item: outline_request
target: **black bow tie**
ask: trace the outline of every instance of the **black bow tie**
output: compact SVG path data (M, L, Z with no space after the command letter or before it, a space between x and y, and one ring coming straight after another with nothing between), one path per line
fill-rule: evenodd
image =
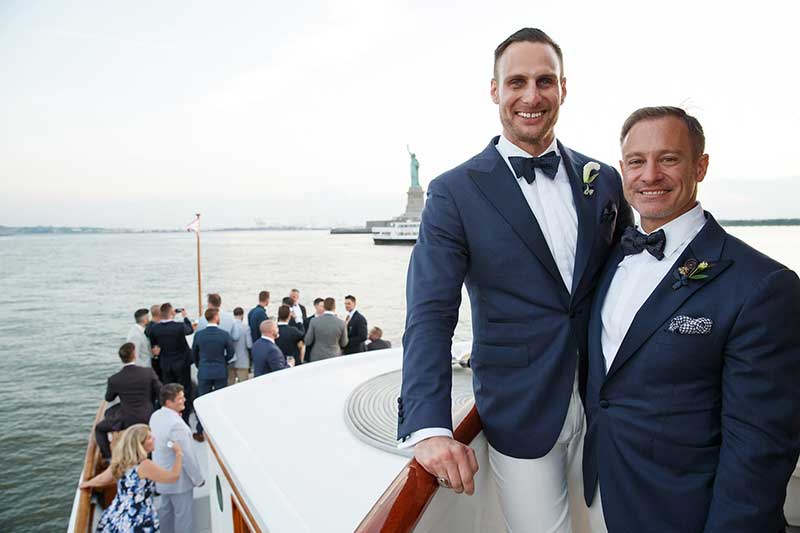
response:
M663 228L657 231L648 235L641 233L634 227L630 226L625 229L621 238L621 247L623 252L626 256L640 253L645 250L658 260L663 259L666 240L665 234Z
M535 168L539 168L549 179L554 179L556 175L560 161L560 157L553 150L539 157L509 157L509 161L518 178L524 178L528 183L532 183L535 179Z

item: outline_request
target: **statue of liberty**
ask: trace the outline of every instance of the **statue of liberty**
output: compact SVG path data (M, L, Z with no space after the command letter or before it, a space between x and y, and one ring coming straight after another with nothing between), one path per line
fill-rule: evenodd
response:
M415 153L410 151L409 145L407 145L407 150L410 156L411 187L414 188L420 188L418 173L419 163L416 157Z

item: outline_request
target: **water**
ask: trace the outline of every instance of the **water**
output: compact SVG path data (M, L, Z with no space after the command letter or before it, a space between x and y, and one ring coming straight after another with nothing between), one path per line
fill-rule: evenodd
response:
M133 321L133 310L167 300L196 314L197 305L194 234L62 235L20 236L0 238L0 428L0 531L61 531L66 527L91 424L105 388L105 380L120 367L116 352ZM221 292L225 309L241 306L247 310L255 304L259 289L272 292L271 317L280 301L293 287L301 290L301 302L310 309L313 297L335 296L343 314L343 296L353 294L370 325L379 325L393 345L399 346L405 310L405 274L411 247L372 245L370 235L332 235L319 231L291 232L224 232L203 234L203 292ZM729 231L796 270L800 270L800 227L734 227ZM455 340L470 339L468 304L465 296Z

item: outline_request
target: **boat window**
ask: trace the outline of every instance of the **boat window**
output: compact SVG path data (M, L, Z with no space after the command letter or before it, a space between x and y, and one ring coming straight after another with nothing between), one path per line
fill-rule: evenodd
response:
M220 512L223 512L223 499L222 488L220 480L218 474L216 477L216 492L218 504Z

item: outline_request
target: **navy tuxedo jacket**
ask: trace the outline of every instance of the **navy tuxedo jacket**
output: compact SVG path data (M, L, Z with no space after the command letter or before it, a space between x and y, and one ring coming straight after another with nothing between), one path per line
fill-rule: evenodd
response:
M401 397L398 401L398 438L403 439L416 430L428 427L452 428L451 403L451 340L458 318L462 284L466 285L471 304L473 337L471 360L476 403L488 442L501 453L520 458L541 457L552 448L563 426L575 377L579 349L583 348L590 300L598 273L623 228L632 223L632 212L622 196L620 176L610 166L602 165L591 196L583 195L583 166L592 160L559 144L572 189L579 225L573 285L568 292L540 228L514 176L495 147L497 137L479 155L430 182L418 240L411 255L407 281L407 310Z
M254 378L258 376L282 369L289 368L286 359L280 349L275 343L260 337L254 344L252 350Z
M197 332L194 337L192 349L194 363L198 370L198 379L220 379L227 378L227 366L235 356L235 347L234 342L228 332L212 326Z
M172 321L160 322L153 325L150 331L150 336L151 344L159 346L161 350L159 357L162 361L166 362L185 358L189 352L189 346L186 340L186 336L191 335L194 331L191 321L186 317L180 322Z
M782 509L788 482L797 461L800 438L800 283L795 273L729 235L707 214L707 222L637 313L607 373L601 343L601 309L616 268L624 255L616 248L599 283L592 309L589 336L589 371L586 404L588 427L584 445L584 475L586 502L592 502L599 478L606 523L609 531L663 533L776 533L784 530ZM706 279L688 280L687 284L675 289L673 273L690 258L710 262ZM669 331L670 321L677 316L710 318L713 324L709 334L681 334Z
M250 330L252 342L256 342L260 337L261 339L260 325L263 321L268 320L266 309L259 304L249 311L248 316L248 323Z
M349 354L358 353L366 351L365 341L368 339L368 324L366 318L360 312L355 311L351 317L347 324L348 344L343 350L343 354Z

